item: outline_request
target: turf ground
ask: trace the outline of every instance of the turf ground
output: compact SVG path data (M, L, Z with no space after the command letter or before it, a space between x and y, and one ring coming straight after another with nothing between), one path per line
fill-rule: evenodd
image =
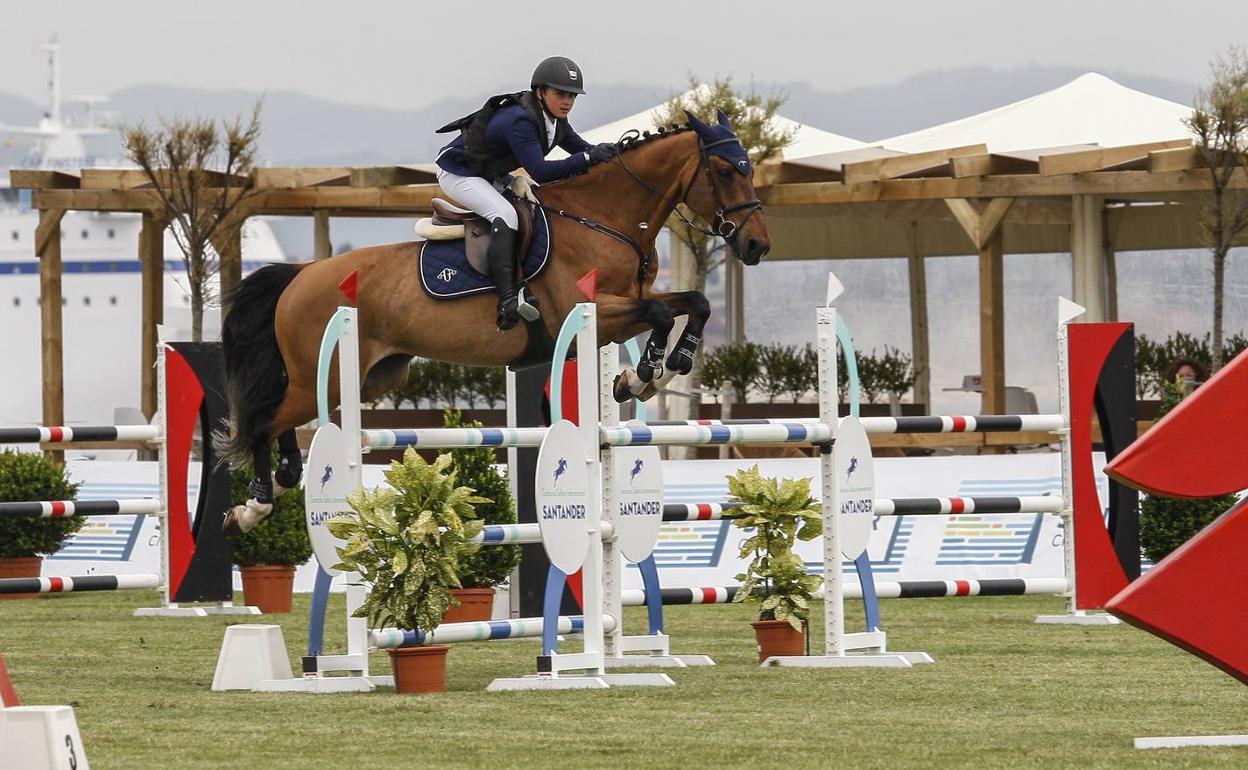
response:
M457 645L450 653L447 695L399 697L390 691L337 695L214 693L209 690L224 627L240 618L131 618L132 608L153 605L154 594L142 591L69 595L0 602L0 647L24 704L73 704L92 768L425 768L644 768L1153 767L1248 767L1248 749L1133 750L1134 736L1248 733L1248 690L1218 670L1140 631L1127 627L1036 626L1034 615L1062 611L1062 600L1054 597L883 600L882 611L893 649L927 651L938 662L908 670L760 670L755 663L749 608L738 605L667 608L675 652L710 654L719 666L672 671L675 688L623 688L597 692L485 693L492 678L532 672L536 642ZM297 596L295 613L267 618L282 625L295 672L306 632L307 596ZM329 650L341 649L341 629L330 623ZM642 608L629 608L628 627L643 627ZM850 603L851 630L861 621L860 606ZM341 619L341 596L336 596L329 618ZM385 654L377 654L375 670L389 670Z

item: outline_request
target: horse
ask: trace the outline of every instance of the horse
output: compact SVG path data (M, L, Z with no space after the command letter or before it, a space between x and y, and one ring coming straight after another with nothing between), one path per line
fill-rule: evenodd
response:
M254 471L247 503L227 513L225 529L232 536L248 530L271 512L273 494L298 485L303 465L293 429L316 417L316 372L322 330L344 298L338 286L356 273L362 399L372 399L404 382L413 356L466 365L498 366L549 362L560 325L575 304L585 300L577 281L596 269L597 332L601 344L624 341L651 330L637 369L626 369L614 383L616 401L650 397L671 375L688 373L711 309L705 296L698 291L654 292L653 285L658 269L655 239L673 211L708 235L722 237L736 258L752 267L771 249L762 208L753 188L753 167L723 112L715 123L705 123L688 112L689 125L629 134L618 143L614 159L591 166L586 173L543 185L535 192L550 224L553 249L547 266L527 287L538 298L542 317L504 332L496 331L493 294L436 301L425 293L416 267L423 242L418 241L358 249L315 262L267 265L244 279L226 299L229 309L222 330L229 421L213 438L222 458L236 468L250 464ZM687 325L664 363L670 332L677 316L688 316ZM710 226L701 228L676 208L680 202ZM272 443L278 442L278 468L270 477ZM337 376L331 376L330 404L337 404Z

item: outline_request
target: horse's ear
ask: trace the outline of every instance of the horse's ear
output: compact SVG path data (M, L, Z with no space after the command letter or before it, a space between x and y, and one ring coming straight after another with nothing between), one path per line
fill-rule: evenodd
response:
M703 130L709 127L689 110L684 110L690 126L697 130Z
M727 128L732 129L732 127L729 119L725 112L722 109L717 111L717 116L719 125Z

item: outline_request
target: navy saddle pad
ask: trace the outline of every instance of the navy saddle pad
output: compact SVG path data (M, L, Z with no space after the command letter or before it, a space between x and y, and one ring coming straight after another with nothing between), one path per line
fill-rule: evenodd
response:
M468 263L465 253L465 240L425 240L420 253L419 266L422 283L427 293L435 299L453 299L492 291L496 289L491 278L479 272ZM536 278L544 269L548 263L551 251L551 242L549 225L545 211L537 207L533 221L533 236L529 251L522 259L522 274L525 280Z

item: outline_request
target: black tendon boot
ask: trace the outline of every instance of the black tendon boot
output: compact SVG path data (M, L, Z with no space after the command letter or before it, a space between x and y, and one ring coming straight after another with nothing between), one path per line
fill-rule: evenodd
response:
M495 283L498 294L497 327L500 331L507 331L516 325L520 317L530 321L535 320L540 316L536 306L536 299L528 296L522 287L517 293L514 256L517 233L500 217L492 221L491 238L487 254L490 276Z

